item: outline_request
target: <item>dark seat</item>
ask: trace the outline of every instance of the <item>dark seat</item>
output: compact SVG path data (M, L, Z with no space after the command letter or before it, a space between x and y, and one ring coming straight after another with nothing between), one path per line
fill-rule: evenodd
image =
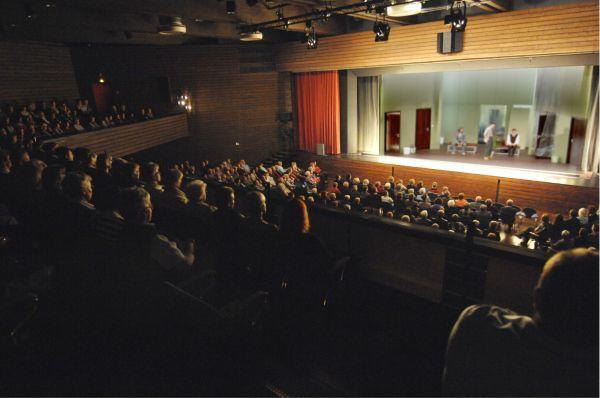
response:
M498 210L499 213L505 206L503 204L499 203L496 203L492 206Z
M530 219L536 215L537 215L537 211L535 209L527 207L526 207L522 209L523 213L525 213L526 218Z

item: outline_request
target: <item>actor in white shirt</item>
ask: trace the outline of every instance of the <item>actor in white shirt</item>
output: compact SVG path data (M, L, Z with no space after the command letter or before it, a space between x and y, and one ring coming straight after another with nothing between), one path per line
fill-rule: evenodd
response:
M493 155L493 145L494 137L495 123L491 123L484 131L483 136L484 141L486 145L484 154L484 158L485 160L489 160Z

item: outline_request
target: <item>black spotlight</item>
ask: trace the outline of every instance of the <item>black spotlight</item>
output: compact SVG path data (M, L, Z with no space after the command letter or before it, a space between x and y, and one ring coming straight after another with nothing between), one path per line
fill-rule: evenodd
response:
M35 18L36 16L35 12L31 6L30 4L24 4L24 9L25 17L30 20Z
M236 4L234 0L230 0L226 1L226 13L229 14L235 14L236 12Z
M257 4L258 2L258 0L246 0L246 4L251 7Z
M318 41L312 21L308 21L306 22L305 33L305 40L307 45L307 49L316 49L318 44Z
M388 41L390 32L391 29L389 24L383 21L376 21L374 24L373 29L374 34L375 32L375 42L377 42Z
M462 1L454 1L451 5L450 10L450 14L444 17L444 24L451 24L453 32L461 32L466 29L467 21L467 11L466 2Z

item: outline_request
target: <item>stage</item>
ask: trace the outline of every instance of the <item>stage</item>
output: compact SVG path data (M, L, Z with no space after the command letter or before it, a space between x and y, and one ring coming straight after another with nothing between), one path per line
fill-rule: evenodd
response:
M538 159L534 156L521 151L519 155L514 157L509 157L505 154L496 154L489 160L483 160L483 145L480 145L475 154L449 153L446 148L438 150L419 150L414 154L409 155L395 154L378 155L360 154L345 154L340 156L344 158L402 166L417 167L499 177L516 178L526 180L579 186L598 187L598 176L588 173L583 173L574 165L562 163L552 163L550 159Z
M491 160L485 161L481 153L473 155L450 154L445 151L435 150L419 151L415 154L402 156L354 154L320 156L312 153L301 151L296 152L296 159L304 163L312 160L317 161L320 166L329 176L351 174L356 177L385 182L389 176L394 176L396 180L401 179L405 182L411 178L422 181L429 187L434 180L440 187L447 185L454 196L463 191L468 197L481 196L502 202L512 198L519 207L532 207L539 212L564 213L571 208L578 208L590 205L598 205L598 174L587 175L566 164L554 164L546 159L537 159L528 155L510 158L505 155L497 155Z

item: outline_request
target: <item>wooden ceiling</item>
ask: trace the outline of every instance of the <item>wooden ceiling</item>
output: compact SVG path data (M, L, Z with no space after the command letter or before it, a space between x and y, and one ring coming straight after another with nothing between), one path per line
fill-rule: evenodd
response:
M163 44L210 43L239 40L238 29L241 25L257 23L275 19L277 10L281 8L286 17L301 14L330 5L334 7L359 1L352 0L259 0L253 5L245 0L236 0L236 14L227 14L224 0L0 0L0 40L27 40L73 44L103 43L112 44ZM362 13L349 16L336 15L327 21L315 24L318 35L329 36L372 29L373 14ZM577 0L466 0L470 3L469 14L501 12L517 8L526 8L543 5L570 2ZM392 24L410 24L430 21L443 18L448 0L425 0L423 7L429 11L414 17L387 19ZM158 16L181 16L188 32L180 36L166 36L157 34ZM273 30L264 32L266 42L294 41L299 39L304 29L303 24L292 25L286 30Z

